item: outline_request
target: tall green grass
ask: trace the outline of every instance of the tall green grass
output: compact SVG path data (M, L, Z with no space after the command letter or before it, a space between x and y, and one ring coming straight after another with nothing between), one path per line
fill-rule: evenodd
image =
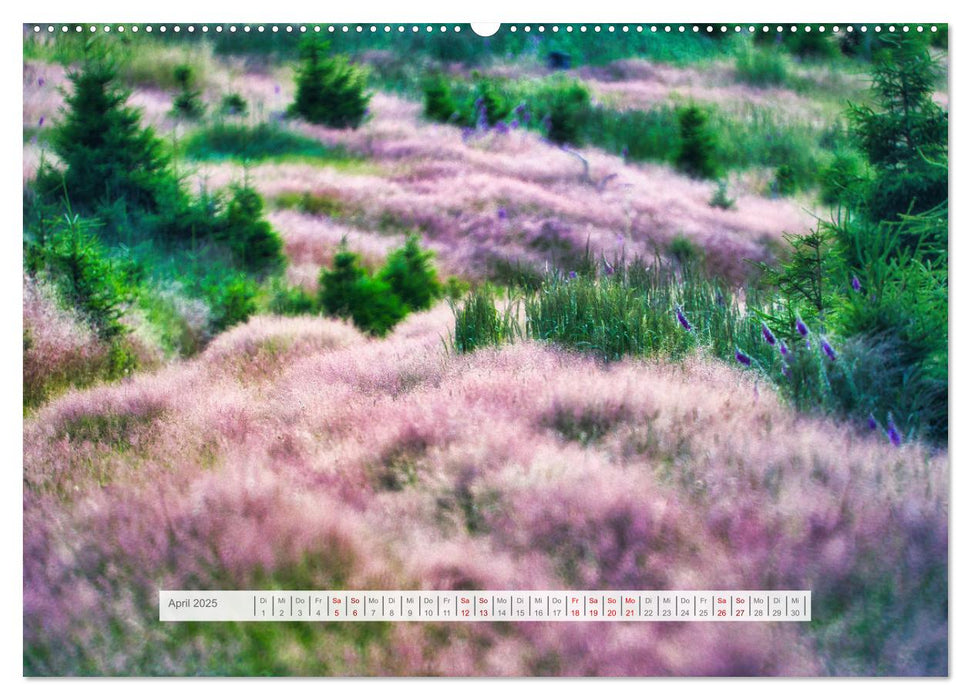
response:
M575 274L549 273L537 290L525 290L501 312L496 309L495 293L486 288L476 290L455 308L454 351L465 352L527 338L590 354L609 362L628 357L663 357L677 360L697 351L758 375L801 410L845 417L863 427L872 414L880 424L892 415L898 429L907 437L926 437L934 441L941 439L939 408L946 405L946 373L943 403L928 392L936 387L921 369L910 382L899 371L902 340L870 333L841 334L836 320L810 321L800 330L794 305L768 287L732 288L703 274L693 262L672 265L636 260L628 263L602 264L600 273ZM918 406L907 394L919 391L915 396L934 399Z
M592 145L624 156L629 160L676 164L682 149L682 131L679 118L680 104L665 103L648 110L622 109L577 98L583 84L557 77L535 80L509 80L493 78L474 81L437 76L425 84L426 116L431 119L473 128L500 123L538 131L557 143L564 142L568 145ZM783 114L771 108L754 105L738 110L707 104L703 109L713 152L713 160L721 170L740 170L762 168L781 172L779 193L784 194L817 186L822 169L831 161L834 150L847 148L847 139L843 125L837 120L824 124ZM480 120L479 110L485 103L490 107L487 120Z
M266 122L251 124L234 121L216 121L191 132L179 149L185 157L195 160L230 160L249 161L280 160L293 158L321 160L331 162L350 162L359 160L340 147L330 146L320 141L289 130L278 124Z

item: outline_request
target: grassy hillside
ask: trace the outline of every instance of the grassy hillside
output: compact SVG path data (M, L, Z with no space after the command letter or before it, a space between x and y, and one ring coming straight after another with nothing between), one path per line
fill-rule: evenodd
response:
M948 671L948 260L946 28L897 40L857 34L617 35L598 43L591 34L356 36L337 32L326 45L279 34L49 36L24 33L24 673L30 675L946 675ZM159 624L158 589L301 589L809 589L813 597L812 624Z
M609 365L532 343L456 357L441 348L452 314L441 307L407 321L386 340L369 340L337 321L262 317L221 336L196 360L124 384L71 394L41 411L25 428L25 671L30 674L102 673L722 675L927 674L946 670L946 611L935 602L946 590L947 460L916 445L898 450L881 438L794 414L772 391L736 370L694 357L680 364L625 362ZM786 588L813 590L813 625L431 624L161 624L151 602L158 588L688 589L706 587L747 589Z

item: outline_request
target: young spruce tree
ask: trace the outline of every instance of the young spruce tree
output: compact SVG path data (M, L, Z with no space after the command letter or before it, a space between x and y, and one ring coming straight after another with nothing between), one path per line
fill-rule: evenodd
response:
M44 195L58 199L63 198L65 188L73 209L83 213L90 213L120 200L129 208L157 214L165 204L179 198L179 187L162 144L151 129L140 126L139 112L125 103L130 94L118 85L115 68L106 58L88 59L82 69L69 75L74 90L67 97L65 114L53 137L54 151L64 165L63 175L48 168L40 175L38 183Z
M366 74L362 69L351 64L345 56L328 54L328 43L308 36L301 44L300 50L302 62L297 74L295 102L289 107L289 113L299 116L312 123L338 128L358 128L367 114L370 96L366 91Z
M887 48L880 51L874 58L872 74L876 106L852 106L850 112L851 126L861 148L876 173L866 197L867 214L875 221L898 221L901 214L926 212L944 203L948 197L948 113L932 99L941 69L930 54L924 41L914 37L899 37Z

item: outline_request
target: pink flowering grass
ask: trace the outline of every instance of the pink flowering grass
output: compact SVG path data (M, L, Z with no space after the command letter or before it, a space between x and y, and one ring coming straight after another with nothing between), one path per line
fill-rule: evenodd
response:
M96 382L107 374L110 367L109 348L77 314L64 309L58 304L55 291L48 285L25 276L23 283L23 378L24 407L32 408L72 386L83 386Z
M427 244L437 251L443 270L475 279L513 263L541 270L550 263L566 269L589 245L595 256L652 258L678 236L688 237L705 252L710 270L738 279L751 272L740 260L771 260L782 233L808 232L814 221L800 204L740 192L731 211L710 206L712 183L697 182L664 166L627 164L620 158L591 148L569 153L524 130L464 139L459 128L425 122L418 104L378 92L370 102L370 118L359 130L345 131L294 123L291 128L366 159L366 167L352 168L305 162L248 164L245 176L271 204L280 196L325 195L342 205L338 223L317 215L311 222L282 211L272 215L290 256L289 282L310 289L314 286L314 265L330 257L337 229L348 225L360 233L360 251L376 260L388 243L381 239L419 228ZM251 104L252 119L265 120L282 111L292 98L292 82L285 73L253 72L206 60L206 85L229 85ZM66 85L65 71L32 61L25 68L24 125L31 126L46 113L49 125L56 121L62 98L57 90ZM172 99L169 93L142 83L129 99L162 134L182 138L184 127L168 116ZM242 164L191 164L192 177L216 190L243 178ZM35 173L39 156L32 144L25 144L25 181ZM218 91L205 94L215 102ZM35 78L47 76L42 87Z
M612 258L622 254L652 258L656 251L665 254L670 241L681 234L696 242L706 254L711 270L739 279L750 270L739 260L770 260L782 233L808 230L812 218L792 202L742 194L731 211L710 207L711 183L697 182L662 166L625 164L622 159L589 148L579 152L589 165L587 170L577 157L523 131L464 141L458 128L422 122L415 104L379 94L371 102L372 120L354 132L307 126L298 127L303 133L367 157L371 168L358 172L308 163L265 163L247 167L248 176L270 202L282 196L323 196L340 204L340 216L362 232L363 251L374 251L390 221L401 231L419 228L448 270L474 278L488 273L497 262L515 260L539 269L551 263L564 268L589 246L596 256ZM307 285L306 261L327 258L334 224L321 215L315 222L276 213L279 232L295 255L293 280ZM240 167L223 163L199 168L210 186L220 187L240 177Z
M882 439L795 413L737 369L696 358L674 365L631 360L608 365L530 342L455 357L444 349L452 313L445 305L408 318L385 340L368 339L343 323L320 319L257 318L222 336L197 358L117 385L73 392L44 407L24 425L24 637L26 674L692 675L943 674L947 667L947 534L947 457L911 443L895 450ZM564 623L355 625L251 624L163 625L157 622L158 588L665 588L812 589L813 625L592 624Z
M384 340L369 338L346 323L329 319L257 316L213 339L200 336L206 313L174 297L197 355L108 384L92 385L105 350L80 320L59 310L44 289L25 281L25 390L44 398L24 423L24 670L27 675L947 675L948 456L912 441L895 448L882 436L795 412L743 370L691 355L679 365L630 359L610 364L529 341L457 356L449 351L453 314L445 304L407 318ZM569 267L588 246L595 259L663 255L678 236L697 245L711 270L739 281L751 270L743 260L770 260L783 234L807 231L814 220L793 201L733 192L734 209L711 207L712 187L660 166L632 165L594 148L568 153L525 131L464 137L458 128L424 122L417 103L377 93L366 125L347 132L292 122L288 127L365 159L352 165L294 159L246 164L246 177L268 202L269 220L285 241L288 282L312 292L342 237L375 268L410 230L419 230L441 271L477 280L510 265ZM811 589L813 624L502 623L498 624L160 624L156 618L159 588L572 589ZM743 103L802 113L810 108L787 93L729 86L725 65L701 75L632 62L589 72L597 98L631 108L652 104L662 90L727 106ZM203 87L211 105L227 86L247 99L254 120L274 119L292 100L292 75L217 62L208 57ZM65 71L30 61L24 68L24 128L48 128L56 118ZM155 66L146 62L131 101L166 136L183 136ZM195 163L190 176L216 190L242 178L243 165ZM24 178L32 177L40 160L40 145L25 143Z

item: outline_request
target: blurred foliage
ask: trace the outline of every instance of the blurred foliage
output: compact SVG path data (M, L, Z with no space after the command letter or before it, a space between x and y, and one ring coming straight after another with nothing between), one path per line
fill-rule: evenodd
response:
M306 37L300 44L301 63L296 76L296 93L294 102L289 109L290 114L301 117L312 123L338 128L357 128L366 118L370 96L366 90L367 77L364 69L351 63L345 55L329 54L329 44L314 37Z

